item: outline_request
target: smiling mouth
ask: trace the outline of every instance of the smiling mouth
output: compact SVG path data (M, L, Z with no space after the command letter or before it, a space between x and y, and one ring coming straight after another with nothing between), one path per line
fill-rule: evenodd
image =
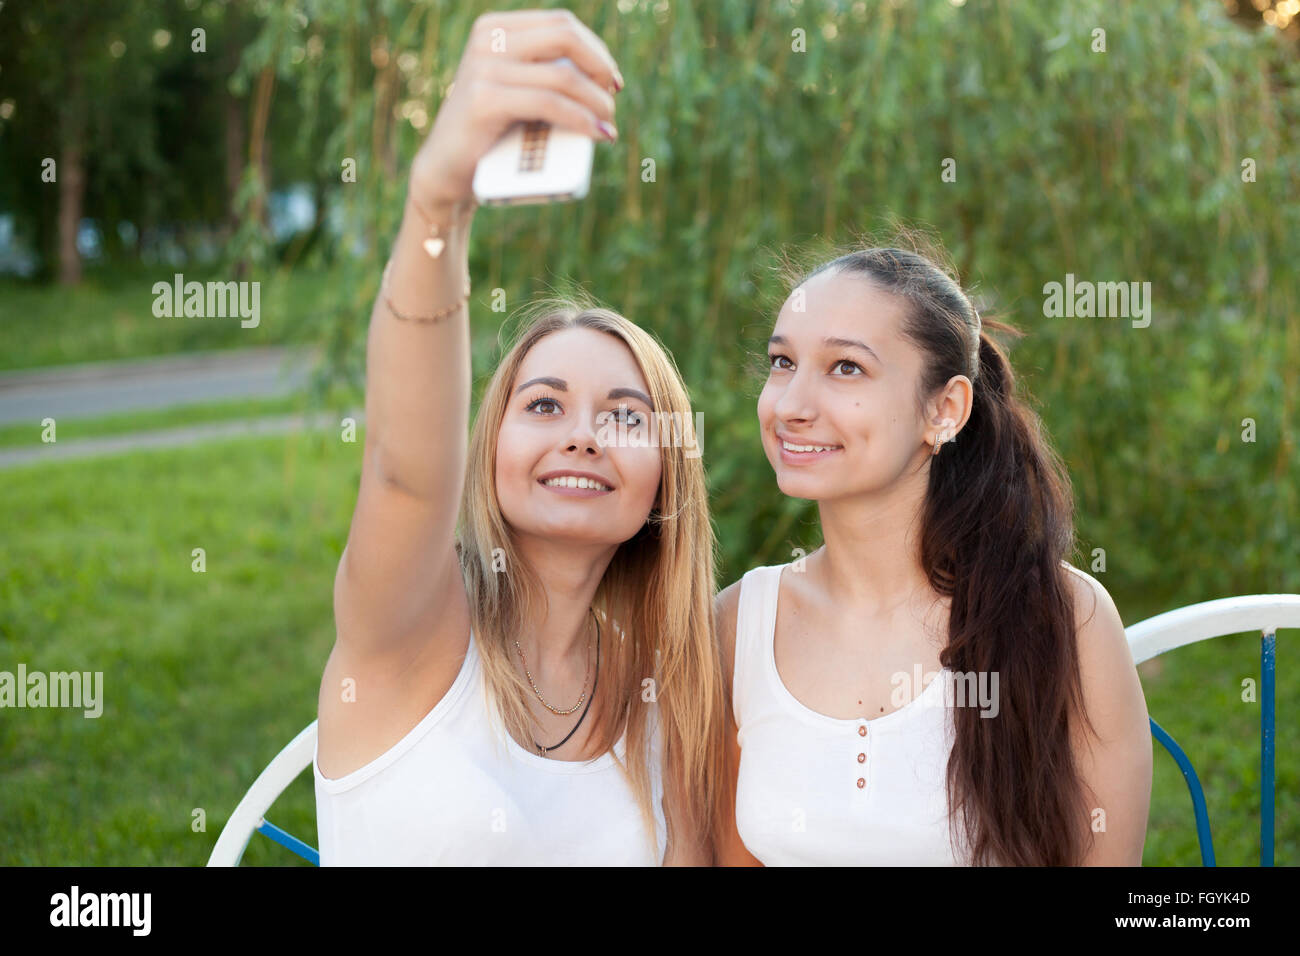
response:
M604 494L612 492L613 488L596 480L584 477L566 476L561 476L549 479L539 480L538 484L550 489L564 491L584 491L590 494Z
M838 450L843 446L833 445L798 445L784 440L780 440L782 448L787 452L796 454L817 453L828 452Z

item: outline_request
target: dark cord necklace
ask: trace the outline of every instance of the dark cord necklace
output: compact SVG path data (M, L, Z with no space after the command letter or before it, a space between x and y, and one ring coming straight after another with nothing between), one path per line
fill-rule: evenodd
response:
M563 746L573 735L582 724L594 698L598 684L600 652L600 630L599 623L597 619L596 654L595 673L593 681L591 694L588 698L582 713L577 723L565 738L558 743L550 747L544 747L534 740L534 744L537 748L539 756L545 757L551 751Z

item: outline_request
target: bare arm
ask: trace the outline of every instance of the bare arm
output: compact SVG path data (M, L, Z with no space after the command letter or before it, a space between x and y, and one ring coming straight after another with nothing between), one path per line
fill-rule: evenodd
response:
M722 655L725 686L727 699L725 728L726 740L726 772L729 785L726 789L730 798L729 805L723 809L719 835L718 866L759 866L763 865L746 848L736 826L735 799L741 752L738 742L738 728L735 720L732 699L735 647L735 636L740 585L738 580L722 590L715 598L715 614Z
M712 862L705 837L690 824L689 815L684 810L686 803L680 787L669 781L664 791L663 804L669 835L663 866L709 866Z
M451 588L460 587L453 539L466 466L470 381L468 304L436 324L401 321L389 313L382 290L372 313L367 344L366 401L367 430L360 488L349 536L336 576L335 607L339 638L359 652L372 652L423 632L436 603L446 606ZM429 312L417 303L453 304L461 297L468 256L468 235L472 209L443 205L430 207L449 239L438 260L428 257L421 244L429 231L409 204L393 250L386 293L399 310Z
M467 460L471 373L468 303L434 322L407 321L397 315L427 316L461 301L468 276L469 231L475 210L471 181L479 159L513 122L537 117L560 127L596 135L598 120L613 118L612 89L617 68L603 43L568 11L536 10L485 14L476 20L451 88L411 168L406 206L384 283L372 313L367 342L366 379L367 434L358 503L334 585L338 641L355 661L393 651L406 662L440 638L439 629L462 638L465 596L453 543ZM572 65L549 62L565 56Z
M1119 613L1105 588L1092 577L1070 566L1075 600L1079 653L1085 705L1096 735L1079 726L1074 732L1076 760L1085 788L1093 846L1082 861L1084 865L1113 866L1141 866L1149 810L1152 778L1152 742L1148 713L1140 682Z

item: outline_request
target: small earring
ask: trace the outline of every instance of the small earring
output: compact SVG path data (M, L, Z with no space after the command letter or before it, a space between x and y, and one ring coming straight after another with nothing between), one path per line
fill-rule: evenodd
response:
M944 419L940 424L944 426L937 436L932 452L932 456L938 455L941 445L952 439L951 428L954 424L953 419Z

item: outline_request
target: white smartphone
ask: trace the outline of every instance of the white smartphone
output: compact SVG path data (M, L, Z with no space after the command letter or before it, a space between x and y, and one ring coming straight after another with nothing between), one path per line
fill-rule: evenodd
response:
M514 123L500 139L479 161L476 167L472 188L478 205L511 205L580 200L589 193L595 141L589 136L565 130L558 130L541 120ZM570 62L566 56L558 62Z

